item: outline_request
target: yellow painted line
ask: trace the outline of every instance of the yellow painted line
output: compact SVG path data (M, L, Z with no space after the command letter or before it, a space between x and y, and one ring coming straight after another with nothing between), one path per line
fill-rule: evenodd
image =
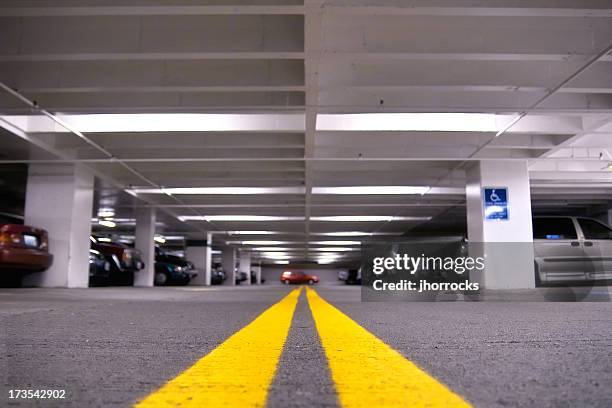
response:
M221 407L261 407L265 405L268 390L273 379L290 327L300 291L296 289L258 316L255 320L233 335L211 352L185 371L135 405L137 407L204 407L210 408Z
M341 405L345 408L368 407L471 407L468 403L375 336L323 299L313 289L307 289L307 298L331 371Z

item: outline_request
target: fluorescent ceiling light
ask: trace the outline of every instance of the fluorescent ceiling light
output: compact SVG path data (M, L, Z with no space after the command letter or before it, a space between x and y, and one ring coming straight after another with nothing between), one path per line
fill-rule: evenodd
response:
M321 264L331 264L336 262L338 260L336 259L320 259L316 261L318 262L316 263Z
M97 240L92 236L90 236L90 241L93 243L97 243Z
M76 130L85 133L110 132L197 132L252 131L303 132L305 128L304 114L176 114L172 113L152 114L129 114L71 114L57 115L58 118ZM38 132L51 133L66 133L68 130L46 116L38 115L9 115L0 117L10 124L28 133Z
M292 250L292 248L283 247L255 247L257 248L252 248L252 251L262 252L268 252L281 251L283 252ZM297 248L293 248L295 250L299 250L301 251L303 249Z
M220 215L198 216L192 216L186 215L177 217L181 221L216 221L239 222L258 222L281 221L304 221L306 218L299 216L273 216L251 215ZM347 222L376 222L399 221L428 221L432 217L414 216L317 216L309 218L312 221Z
M237 222L241 221L248 222L256 222L279 221L304 221L304 217L275 216L244 215L213 215L209 216L179 216L178 219L182 221L220 221Z
M338 245L342 246L349 245L361 245L361 241L313 241L309 244L316 245Z
M308 250L315 252L343 252L356 251L360 251L360 248L340 247L329 247L327 248L311 248Z
M99 219L98 224L106 227L112 228L116 227L116 223L112 221L106 220L100 220ZM99 240L101 240L100 238Z
M154 239L154 241L158 243L163 244L167 241L166 240L163 236L155 236Z
M105 237L102 237L98 238L99 243L100 242L104 242L109 243L107 242L112 242L112 239L110 238Z
M278 260L273 262L275 263L273 264L277 264L286 265L290 263L288 260Z
M254 231L243 230L245 231L227 231L227 234L232 235L273 235L277 233L273 231L252 230Z
M345 222L377 222L400 221L426 221L431 220L431 217L401 216L316 216L309 218L313 221Z
M260 257L268 259L289 259L292 257L286 254L268 253L263 253L259 255L261 256Z
M178 188L148 189L150 188L134 188L129 191L138 194L155 194L178 195L255 195L278 194L305 194L305 187L296 187L200 187Z
M456 132L496 132L506 127L513 119L514 115L503 115L472 113L365 113L361 114L317 114L317 131L433 131Z
M321 236L344 237L349 237L370 236L382 236L389 235L396 236L403 235L403 232L372 232L350 231L345 231L343 232L333 232L315 233L311 233L310 235L317 236Z
M429 191L429 186L347 186L345 187L312 187L312 194L343 195L422 195Z
M277 245L290 244L293 242L285 241L261 240L249 240L247 241L227 241L226 244L229 245Z
M100 208L98 211L98 217L108 218L109 217L114 217L115 213L115 211L111 208Z

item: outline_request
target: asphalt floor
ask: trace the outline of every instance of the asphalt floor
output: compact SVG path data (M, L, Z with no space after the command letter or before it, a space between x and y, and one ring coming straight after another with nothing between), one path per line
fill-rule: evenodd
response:
M296 287L265 286L260 287L106 288L80 289L0 289L0 375L3 380L0 406L124 407L133 405L194 364L252 321ZM359 287L329 286L314 288L321 297L475 407L612 407L612 302L606 302L361 302ZM304 293L301 293L266 401L267 407L337 407L340 402L325 352ZM9 399L9 389L64 389L67 397L61 400Z

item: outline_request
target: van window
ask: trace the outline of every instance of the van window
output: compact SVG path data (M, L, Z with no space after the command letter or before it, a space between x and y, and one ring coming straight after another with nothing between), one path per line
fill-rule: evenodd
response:
M577 239L577 236L573 222L570 218L535 218L533 221L533 235L534 239L562 240L573 239Z
M612 230L606 226L596 221L587 219L578 219L579 224L581 228L586 239L603 240L607 240L612 239Z

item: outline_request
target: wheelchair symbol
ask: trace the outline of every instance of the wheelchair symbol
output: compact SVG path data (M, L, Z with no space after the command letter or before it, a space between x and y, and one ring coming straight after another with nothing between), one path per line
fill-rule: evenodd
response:
M490 195L490 201L495 202L497 202L501 200L499 196L497 194L495 189L493 189Z

